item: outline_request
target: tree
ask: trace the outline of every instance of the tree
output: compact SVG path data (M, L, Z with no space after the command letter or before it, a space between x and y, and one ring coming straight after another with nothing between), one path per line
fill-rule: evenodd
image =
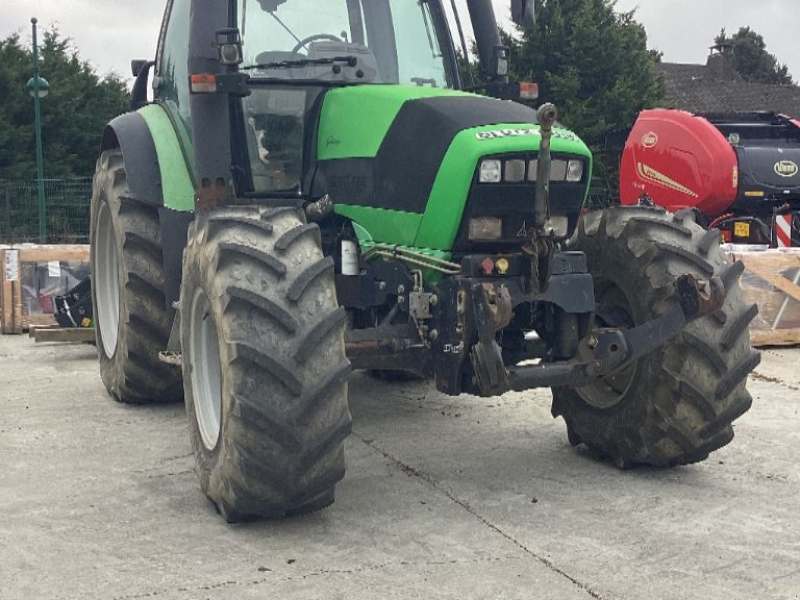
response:
M45 32L40 49L40 75L50 82L50 93L42 103L42 125L44 172L45 178L89 177L93 174L103 127L109 120L127 110L128 90L122 79L115 75L98 76L88 62L82 60L70 39L60 37L56 28ZM19 35L15 34L0 41L0 117L0 179L34 179L36 174L34 119L33 102L25 85L32 75L32 49L22 44Z
M645 28L634 19L634 11L619 13L615 11L615 0L536 0L537 24L522 31L520 39L504 34L504 43L510 47L513 75L516 79L538 82L541 100L553 102L559 107L560 121L572 129L597 152L603 135L612 130L630 127L641 110L658 105L664 98L663 82L653 67L660 59L660 53L648 50ZM613 160L605 160L599 155L598 171L602 175L611 176L616 168Z
M742 77L747 82L753 83L793 85L793 80L785 64L780 64L775 56L767 51L764 38L749 27L741 27L738 32L729 38L724 27L721 31L720 35L715 38L715 43L732 59L734 68Z

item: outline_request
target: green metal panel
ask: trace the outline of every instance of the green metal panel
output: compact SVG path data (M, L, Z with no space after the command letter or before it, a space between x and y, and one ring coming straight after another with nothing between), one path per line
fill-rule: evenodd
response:
M351 205L337 204L335 208L335 212L350 219L362 228L374 241L403 245L412 246L423 216L420 214ZM362 235L357 228L358 237L361 242Z
M362 252L367 252L380 243L375 241L371 233L353 219L352 223ZM399 250L406 250L410 251L443 261L450 261L452 253L443 251L421 248L416 248L400 244L392 244L393 247ZM420 270L423 274L424 280L428 283L436 283L441 280L442 276L441 272L424 267L418 264L406 263L411 270ZM364 215L367 219L375 216L368 213ZM404 213L419 218L421 215L412 215ZM381 211L385 213L393 211Z
M447 89L405 85L364 85L331 90L325 97L320 120L317 155L318 160L324 160L346 158L371 158L375 157L390 127L404 103L409 100L442 96L460 96L469 94Z
M464 130L457 135L446 154L436 179L413 246L450 251L455 240L468 197L474 173L480 159L485 156L490 155L538 150L541 139L536 125L515 124L490 125ZM592 155L586 145L571 132L561 129L555 131L551 144L551 151L582 155L590 162L586 180L590 182Z
M192 212L194 208L195 187L192 180L190 168L187 163L171 120L163 107L157 104L152 104L142 108L138 112L148 124L156 150L161 177L164 206L173 210L184 212Z

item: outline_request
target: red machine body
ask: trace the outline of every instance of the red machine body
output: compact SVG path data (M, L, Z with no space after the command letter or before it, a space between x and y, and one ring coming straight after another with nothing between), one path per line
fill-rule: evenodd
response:
M800 247L800 122L787 116L771 112L711 113L695 115L681 110L643 110L630 132L616 132L610 139L618 139L620 133L628 133L620 162L620 200L622 204L653 203L674 211L689 208L699 210L706 225L719 229L727 242L768 247Z
M731 144L719 130L707 120L684 111L659 109L643 111L633 127L625 145L620 166L620 202L625 205L636 205L645 194L658 204L673 212L686 208L695 208L712 218L725 212L737 199L739 183L738 158Z

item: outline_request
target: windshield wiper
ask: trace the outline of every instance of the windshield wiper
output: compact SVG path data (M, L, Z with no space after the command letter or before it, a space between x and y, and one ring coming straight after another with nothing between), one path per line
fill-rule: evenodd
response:
M241 70L256 70L281 69L310 66L342 63L350 67L355 67L358 63L358 57L350 55L332 57L310 58L255 64L242 67Z

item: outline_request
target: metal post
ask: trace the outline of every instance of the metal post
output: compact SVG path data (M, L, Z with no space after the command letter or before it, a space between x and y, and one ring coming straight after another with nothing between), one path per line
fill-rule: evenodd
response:
M0 190L2 190L2 194L4 198L5 210L5 223L3 241L8 244L12 244L14 241L12 237L10 202L10 195L7 188L4 185Z
M38 199L39 211L39 236L41 244L45 244L47 237L45 195L43 175L43 162L42 143L41 122L40 99L40 84L38 58L37 33L37 18L31 18L32 28L33 52L33 92L35 115L36 150L37 172Z

